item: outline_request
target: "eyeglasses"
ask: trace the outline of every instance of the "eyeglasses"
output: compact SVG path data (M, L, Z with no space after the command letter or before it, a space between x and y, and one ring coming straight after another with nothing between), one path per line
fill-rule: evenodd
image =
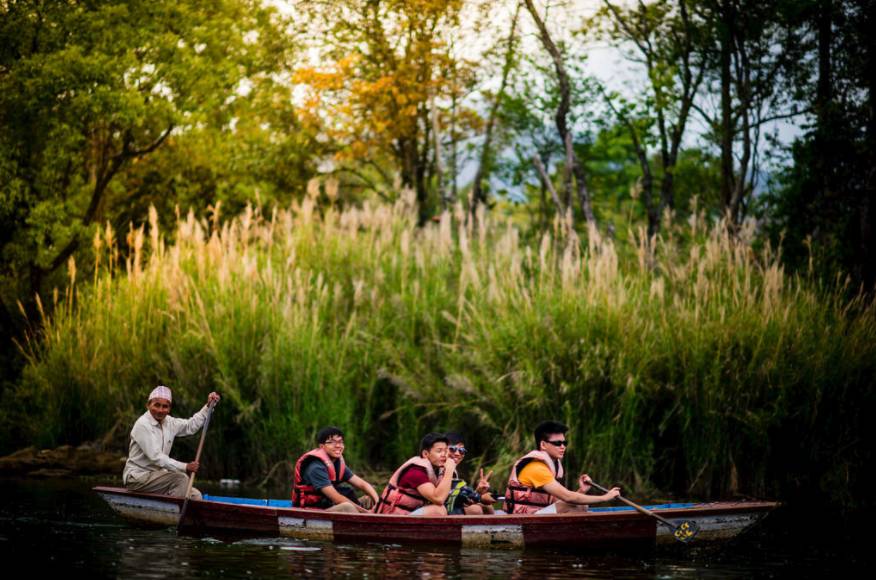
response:
M448 451L452 453L458 453L464 455L468 452L467 451L465 447L459 446L448 446Z
M324 445L340 446L344 446L345 445L344 440L340 439L341 440L329 440L324 442Z
M568 442L568 441L564 440L560 440L552 441L548 440L544 442L551 444L557 447L566 446L567 446Z

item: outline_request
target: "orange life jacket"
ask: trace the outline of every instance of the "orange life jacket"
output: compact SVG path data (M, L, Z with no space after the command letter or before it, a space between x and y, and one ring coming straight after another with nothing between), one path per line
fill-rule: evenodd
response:
M527 464L533 461L540 461L547 465L555 479L561 479L564 473L561 462L555 462L545 451L531 451L516 462L511 470L505 495L504 510L510 514L532 514L550 505L556 501L555 497L539 488L526 487L518 481L519 474Z
M407 514L425 505L427 501L416 489L398 487L398 483L402 476L410 467L419 466L425 469L431 483L437 486L440 480L439 474L436 473L430 461L421 457L413 457L403 464L394 472L385 488L375 509L375 513L390 514Z
M327 470L330 482L336 487L341 483L346 469L346 465L342 455L339 460L340 469L336 472L333 460L323 449L317 448L302 455L295 464L292 492L292 499L294 507L315 508L324 503L327 499L320 491L309 484L305 484L302 478L304 464L310 461L319 460L323 462Z

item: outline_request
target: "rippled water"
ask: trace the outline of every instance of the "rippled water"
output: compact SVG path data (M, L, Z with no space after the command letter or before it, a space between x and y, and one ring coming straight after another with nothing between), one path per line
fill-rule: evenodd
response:
M174 529L145 529L129 525L118 517L90 489L96 481L0 480L0 554L8 571L11 562L25 563L34 572L57 571L68 574L83 573L95 578L233 577L238 578L288 577L455 578L543 578L551 577L644 578L815 577L856 569L863 564L863 555L852 550L837 552L837 543L822 549L818 540L829 532L814 525L811 530L795 529L793 525L768 520L755 532L723 546L677 546L643 554L580 554L573 551L534 550L494 551L372 543L358 544L336 544L277 538L224 543L218 540L178 537ZM202 484L202 491L220 492Z

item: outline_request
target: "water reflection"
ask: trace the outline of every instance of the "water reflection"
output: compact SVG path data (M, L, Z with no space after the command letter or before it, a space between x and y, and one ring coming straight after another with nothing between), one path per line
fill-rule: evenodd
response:
M571 567L552 564L547 554L529 553L522 551L487 551L389 544L311 544L279 540L270 548L276 548L277 558L283 562L285 572L292 576L339 577L357 577L370 576L384 578L407 578L414 577L435 580L454 578L529 578L541 576L587 576L582 564L572 563ZM264 549L266 542L261 540L260 544Z
M386 544L334 544L277 539L238 542L238 545L258 546L265 550L276 550L276 557L283 562L283 570L291 576L340 577L420 578L434 580L457 578L505 578L518 579L575 577L598 578L613 578L620 577L651 578L663 575L651 562L630 557L606 555L580 556L566 552L507 550L476 550L437 546L433 547ZM683 568L676 568L675 573L683 573Z
M483 550L438 546L384 544L380 543L338 544L278 538L225 542L209 538L178 537L174 529L145 529L130 526L119 519L90 489L94 482L43 482L0 480L0 556L9 561L26 562L34 572L57 571L68 574L80 571L92 577L152 578L177 577L205 578L209 577L242 578L285 577L348 578L418 578L425 579L508 578L521 580L574 577L593 578L712 578L784 576L790 574L809 577L836 572L837 564L848 562L834 555L833 560L801 550L784 553L774 545L748 541L719 548L683 547L647 554L581 553L551 550Z

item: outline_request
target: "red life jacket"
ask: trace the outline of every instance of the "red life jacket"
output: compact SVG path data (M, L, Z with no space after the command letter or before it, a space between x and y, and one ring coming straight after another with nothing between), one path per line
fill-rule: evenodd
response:
M437 486L440 480L439 475L435 471L430 461L421 457L414 457L405 462L394 472L385 488L375 509L375 513L390 514L407 514L425 505L428 501L415 489L398 487L398 483L402 476L410 467L419 466L425 469L431 483Z
M539 488L526 487L518 481L519 474L527 464L533 461L540 461L547 465L555 479L562 479L564 471L560 462L555 462L545 451L532 451L518 460L512 467L505 494L504 509L508 514L532 514L550 505L556 501L555 497Z
M292 492L292 499L294 507L311 508L316 508L327 499L320 491L309 484L305 484L302 479L304 464L310 461L319 460L323 462L327 470L330 482L336 487L341 483L346 469L346 465L342 455L339 460L340 469L336 472L333 460L323 449L317 448L306 453L299 458L295 465Z

